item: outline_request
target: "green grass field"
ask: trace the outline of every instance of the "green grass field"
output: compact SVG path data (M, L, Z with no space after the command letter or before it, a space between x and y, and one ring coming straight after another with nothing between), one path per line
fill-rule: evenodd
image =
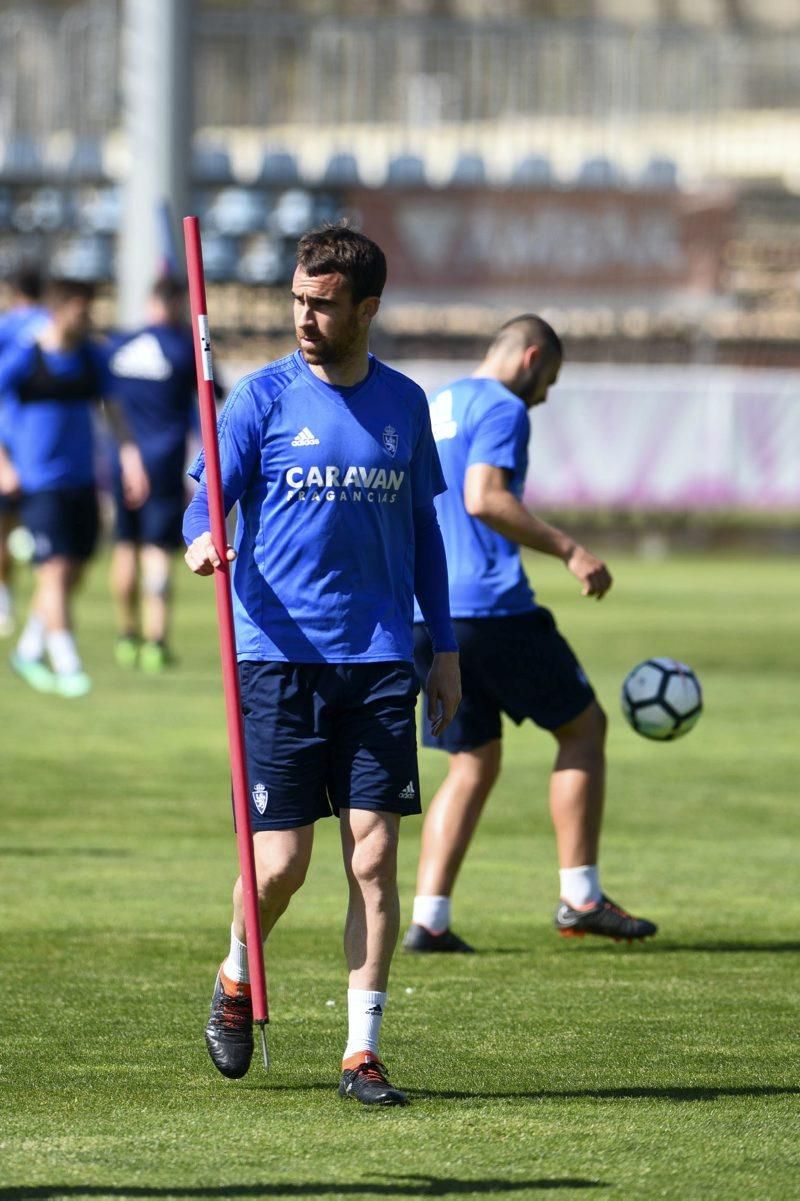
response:
M788 1199L800 1197L798 1009L798 701L800 697L797 565L788 560L671 560L653 564L613 559L617 587L601 605L583 600L559 564L537 560L539 591L582 657L611 717L609 802L603 852L604 884L613 897L659 922L662 932L646 947L559 940L550 927L558 883L545 800L551 741L532 727L507 730L505 771L457 890L455 927L482 951L474 957L396 957L382 1048L395 1081L412 1092L411 1108L373 1113L335 1096L347 1009L340 939L345 894L334 822L321 823L311 876L268 945L273 1071L254 1065L244 1082L224 1082L207 1059L202 1034L214 974L226 947L235 854L227 796L225 739L210 583L180 575L175 643L182 664L164 679L123 673L113 665L103 563L96 566L80 607L81 640L97 687L85 701L38 697L0 665L2 776L0 1039L0 1198L312 1198L535 1197ZM616 699L621 676L641 657L670 654L693 664L705 685L706 713L690 737L673 745L649 744L625 728ZM419 819L407 820L400 873L405 921L410 914ZM444 767L441 755L425 753L422 772L429 797Z

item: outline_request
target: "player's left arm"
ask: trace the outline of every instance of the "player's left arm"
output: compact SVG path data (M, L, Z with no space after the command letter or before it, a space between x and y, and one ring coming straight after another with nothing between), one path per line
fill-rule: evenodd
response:
M414 509L415 559L414 589L431 641L434 653L433 660L426 684L428 716L433 734L438 735L449 725L456 713L461 697L461 688L458 649L452 625L449 601L449 584L444 546L434 506L431 502L426 506Z
M461 699L461 686L457 644L450 615L448 574L444 545L433 501L435 496L445 491L446 486L433 437L428 406L424 396L420 394L420 422L410 466L415 546L414 590L433 644L434 657L426 684L428 716L434 736L442 733L453 719Z
M612 585L612 578L606 564L557 527L550 525L527 510L510 489L510 473L507 469L480 462L473 462L466 471L464 483L464 504L468 513L511 541L536 551L560 558L582 585L582 595L602 598Z
M90 349L101 383L102 408L104 417L118 448L123 494L126 506L133 510L140 508L147 501L150 491L150 482L139 447L129 423L123 404L114 393L114 380L109 361L109 347L91 344Z

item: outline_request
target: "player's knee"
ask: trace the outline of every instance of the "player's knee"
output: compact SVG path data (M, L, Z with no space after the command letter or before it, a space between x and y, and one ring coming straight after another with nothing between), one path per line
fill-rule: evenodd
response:
M144 562L142 567L141 586L144 595L155 599L167 600L170 592L170 564L168 559L149 559Z
M501 745L499 741L481 748L475 752L464 752L451 755L450 772L464 789L472 793L478 793L485 797L491 790L499 776L501 764Z
M562 746L569 745L579 748L586 754L594 754L603 756L608 722L605 712L595 699L578 717L553 732Z
M380 888L393 885L396 879L396 842L382 838L369 838L355 846L349 866L348 875L362 888Z
M305 881L308 864L306 858L288 856L280 858L274 858L267 862L257 862L257 881L260 902L264 902L268 898L277 895L289 897L299 890Z

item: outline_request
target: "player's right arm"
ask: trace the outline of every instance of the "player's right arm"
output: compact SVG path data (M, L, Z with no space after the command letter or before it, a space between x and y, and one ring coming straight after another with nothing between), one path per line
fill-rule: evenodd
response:
M232 391L220 415L217 426L224 507L226 516L245 490L252 474L260 465L261 408L254 397L248 380L243 380ZM211 535L204 455L202 451L189 470L189 475L198 481L198 487L184 515L183 534L187 547L185 561L192 572L202 576L210 575L222 562ZM232 561L237 554L229 545L226 550L227 561Z
M466 511L509 540L519 545L560 558L582 585L582 595L600 598L611 588L612 578L605 564L561 530L530 513L509 488L510 474L509 470L484 463L472 463L466 470L464 484L464 502Z

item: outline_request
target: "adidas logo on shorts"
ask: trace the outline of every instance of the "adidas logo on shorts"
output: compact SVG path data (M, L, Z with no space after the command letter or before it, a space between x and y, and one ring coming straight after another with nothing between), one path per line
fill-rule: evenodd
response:
M295 437L290 444L294 447L315 446L320 444L319 440L308 427L304 427Z
M415 797L415 788L413 782L411 780L402 790L399 794L399 799L404 800L413 800Z

